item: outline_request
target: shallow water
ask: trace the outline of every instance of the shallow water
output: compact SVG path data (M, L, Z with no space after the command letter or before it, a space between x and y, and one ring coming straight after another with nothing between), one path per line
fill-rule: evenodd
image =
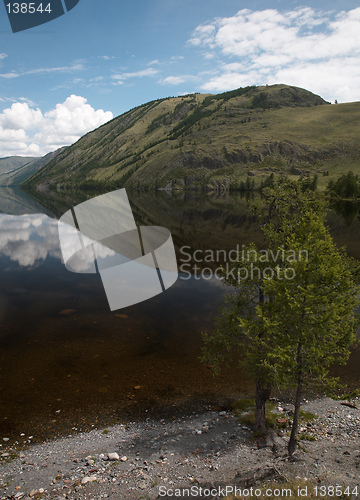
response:
M51 213L58 215L80 200L67 200L57 211L56 204L40 213L39 204L18 193L12 194L7 190L0 195L0 210L11 212L0 214L0 436L16 437L23 432L38 439L93 426L105 425L144 415L171 416L180 411L191 411L211 405L220 405L252 390L249 381L234 366L227 369L218 377L214 377L211 370L199 362L202 344L201 331L212 329L214 318L227 290L218 280L192 276L190 280L185 273L167 292L139 304L117 311L110 312L99 275L75 274L67 271L61 261L56 219ZM164 193L133 196L130 200L138 225L161 225L171 230L176 247L179 266L184 258L184 245L189 251L199 249L235 249L237 245L261 239L260 233L246 212L246 200L239 197L170 197ZM338 244L350 243L349 254L360 257L359 221L355 216L350 226L343 217L332 213L328 219ZM360 380L359 351L355 350L348 365L339 372L352 387ZM214 269L219 263L203 263L198 266Z

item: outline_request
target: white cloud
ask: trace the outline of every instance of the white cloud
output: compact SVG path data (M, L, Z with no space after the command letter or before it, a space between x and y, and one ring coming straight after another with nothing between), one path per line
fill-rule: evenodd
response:
M82 64L74 64L70 66L57 67L43 68L36 68L22 73L22 75L36 74L51 73L60 73L67 72L80 71L84 70L84 65Z
M0 73L0 77L7 79L17 78L21 75L19 74L14 71L6 73Z
M37 68L21 72L17 72L13 70L9 72L5 73L0 73L0 77L8 79L18 78L23 76L32 75L42 74L61 73L65 73L77 71L81 71L85 69L83 63L77 63L79 64L74 64L70 66L55 67L45 68ZM7 55L5 54L0 54L0 61L1 59L1 55Z
M39 108L35 109L30 108L26 102L15 102L11 107L4 110L0 117L0 123L3 129L22 130L21 129L25 130L38 127L42 121L43 117L42 113Z
M0 53L0 60L2 60L6 58L7 56L8 55L4 53Z
M240 10L235 16L215 19L211 22L197 27L189 41L190 45L211 51L212 56L216 53L220 60L216 74L202 85L203 89L209 91L222 91L245 85L271 83L285 83L301 86L320 94L328 100L360 100L359 92L360 74L360 8L337 14L317 11L309 7L304 7L292 11L280 12L275 9L268 9L260 11ZM209 52L205 52L203 58L208 59Z
M101 109L96 110L88 104L84 97L72 95L62 103L57 104L55 108L44 113L39 108L35 109L26 102L16 102L0 114L0 156L18 155L41 156L62 146L74 143L84 134L100 126L114 117L110 111L105 112Z
M186 82L189 77L183 76L169 76L159 81L159 83L166 85L177 85Z
M128 79L131 78L137 78L150 77L154 76L159 73L159 71L151 67L146 69L133 72L127 72L113 75L112 78L122 83L123 81Z

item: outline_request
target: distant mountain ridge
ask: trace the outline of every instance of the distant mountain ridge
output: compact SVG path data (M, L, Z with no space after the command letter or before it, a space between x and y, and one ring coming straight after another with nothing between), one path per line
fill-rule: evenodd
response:
M37 159L38 158L30 157L15 156L12 156L8 157L0 158L0 175L4 174L9 173Z
M0 186L4 187L15 186L19 186L41 169L58 154L66 148L63 147L42 157L23 157L17 156L0 159Z
M192 94L185 96L159 99L134 108L84 136L77 142L60 153L24 184L27 189L45 191L52 189L112 189L118 187L133 189L185 189L224 190L236 187L250 176L257 185L273 171L276 175L296 175L310 171L325 171L330 163L340 155L354 155L359 136L353 124L360 118L360 103L331 105L319 96L300 88L284 85L248 87L216 95L206 94Z

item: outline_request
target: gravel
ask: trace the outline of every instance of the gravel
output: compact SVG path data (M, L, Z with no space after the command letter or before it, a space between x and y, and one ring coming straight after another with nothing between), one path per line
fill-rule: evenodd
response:
M33 445L24 436L16 442L0 440L0 499L28 500L32 498L57 499L146 499L169 498L161 493L160 487L173 491L177 488L235 485L263 482L268 475L282 480L296 478L305 479L317 484L341 485L359 488L360 464L360 410L327 398L319 398L303 404L302 409L320 415L317 419L310 421L300 429L301 445L291 461L286 456L287 435L293 407L281 401L277 402L277 411L285 429L274 434L264 442L257 442L252 438L250 429L229 412L207 412L169 420L146 420L119 425L106 429L99 429ZM360 400L355 400L354 405L360 407Z

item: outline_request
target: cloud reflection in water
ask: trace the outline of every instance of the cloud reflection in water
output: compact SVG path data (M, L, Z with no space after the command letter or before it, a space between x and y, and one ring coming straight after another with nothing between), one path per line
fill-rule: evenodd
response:
M32 214L19 216L4 214L0 214L0 257L4 256L15 262L20 266L29 268L44 261L49 256L62 261L58 232L58 221L49 217L44 214ZM85 260L78 259L77 265L78 267L77 272L83 272L87 270L93 262L88 262ZM112 250L103 247L104 256L114 254ZM69 225L69 231L73 230ZM71 243L71 237L67 240Z

